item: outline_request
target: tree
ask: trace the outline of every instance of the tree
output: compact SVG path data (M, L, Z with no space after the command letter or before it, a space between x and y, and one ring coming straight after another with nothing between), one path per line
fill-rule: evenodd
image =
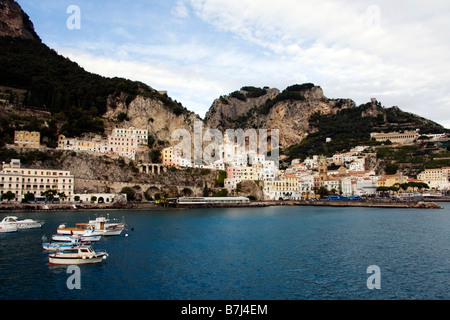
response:
M399 168L397 164L393 163L390 163L385 166L385 171L387 175L392 175L397 173L398 169Z
M13 192L9 191L7 192L3 194L2 193L1 199L2 201L5 200L9 202L10 201L16 198L14 197L16 196Z
M45 196L48 200L50 203L54 198L56 194L57 196L57 190L55 190L49 189L51 190L47 190L43 192L41 192L41 196Z
M135 190L134 192L133 188L129 187L126 187L122 188L122 189L120 193L125 193L127 195L127 199L128 201L132 201L135 200Z
M24 197L22 201L25 203L29 203L34 201L35 199L35 198L34 194L33 194L29 192L28 193L24 195Z
M205 185L203 189L203 197L208 197L209 195L209 189L206 182L205 181Z

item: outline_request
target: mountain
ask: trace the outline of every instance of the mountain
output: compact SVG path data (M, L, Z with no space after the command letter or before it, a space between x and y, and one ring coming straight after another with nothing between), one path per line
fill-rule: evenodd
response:
M40 39L36 32L35 32L33 24L30 19L28 15L22 10L20 6L16 1L10 0L0 0L0 37L6 36L17 37L36 40L40 41Z
M423 133L449 132L445 128L434 122L410 113L404 112L397 107L385 108L375 99L368 103L358 106L350 99L330 99L324 96L323 91L320 87L310 83L291 86L282 91L277 89L248 87L244 87L239 90L215 100L207 114L205 120L210 127L224 130L228 128L250 128L279 129L280 147L289 161L295 158L304 158L313 154L325 154L330 155L335 152L349 149L359 144L370 142L370 132L414 130L419 129ZM332 141L326 142L328 138Z
M59 133L71 137L80 136L86 133L108 134L114 127L129 125L147 129L155 142L169 140L171 131L182 128L192 130L190 123L198 119L196 115L169 97L166 93L158 91L143 83L120 78L108 78L88 72L75 63L60 55L54 50L44 45L34 31L33 25L17 3L11 0L1 0L0 11L2 31L0 38L0 99L19 107L36 108L50 112L56 128L53 132L49 146L54 145ZM7 143L8 138L2 139L6 130L8 137L14 128L1 126L0 131L0 139ZM1 123L15 123L9 118L3 118ZM45 130L44 124L38 130Z
M109 134L113 128L133 126L149 130L150 147L158 148L170 144L171 133L178 129L185 129L192 134L194 121L202 120L178 102L169 97L166 92L161 92L143 83L122 78L108 78L88 72L74 62L62 56L41 42L29 18L14 0L0 0L0 107L9 111L0 113L0 145L11 143L15 128L39 130L47 146L55 146L58 134L74 137L88 133ZM247 86L215 100L204 118L204 128L217 128L221 130L243 128L279 129L280 146L287 159L321 153L325 154L346 149L358 144L370 142L370 132L420 129L423 133L436 132L447 132L443 127L431 121L403 111L396 107L384 108L377 100L358 106L350 99L331 99L326 97L321 87L310 83L292 85L281 91L275 88ZM37 115L30 115L14 107L24 107L28 110L38 108L46 117L37 119ZM324 142L331 137L331 142Z

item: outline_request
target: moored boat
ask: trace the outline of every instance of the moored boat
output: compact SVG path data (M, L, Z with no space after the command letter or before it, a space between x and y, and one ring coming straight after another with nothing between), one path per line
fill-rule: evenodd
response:
M79 247L62 251L57 251L49 254L49 264L54 265L70 265L89 264L100 263L109 256L106 252L95 251L91 246L84 245Z
M102 238L102 234L96 234L88 232L83 234L75 235L67 235L57 234L52 236L52 240L55 241L66 242L70 241L72 237L79 238L81 242L98 242Z
M16 224L18 229L20 230L24 229L28 229L41 228L42 226L45 222L43 221L38 221L31 219L27 219L21 220L17 217L15 216L9 216L4 219L6 219L11 223Z
M80 247L87 244L87 243L82 242L78 237L72 237L69 242L61 242L45 243L44 242L42 246L44 250L49 251L63 251Z
M0 223L0 233L7 233L16 232L18 231L18 227L13 218L12 220L11 217L5 217Z
M109 217L108 218L101 216L102 217L98 217L94 220L89 220L89 225L93 227L95 231L100 233L104 235L105 236L119 236L125 228L125 224L123 220L121 223L111 223Z
M57 234L64 235L82 235L88 232L92 231L93 234L102 234L99 232L94 232L96 231L90 224L86 223L78 223L73 227L68 227L64 224L59 225L57 229Z

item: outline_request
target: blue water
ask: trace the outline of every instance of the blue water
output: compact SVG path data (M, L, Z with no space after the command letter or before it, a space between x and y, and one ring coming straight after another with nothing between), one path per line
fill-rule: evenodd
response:
M98 212L55 212L14 214L22 218L44 219L46 223L42 229L23 231L12 234L0 234L0 300L70 300L74 299L103 300L127 299L132 300L313 300L346 299L369 300L373 299L392 300L428 299L441 300L450 298L450 204L443 204L445 210L421 210L399 209L288 207L229 209L126 211L110 211L110 217L120 219L124 216L130 228L119 237L104 238L93 247L109 252L109 258L101 264L81 266L81 290L70 290L67 286L67 267L48 266L47 255L41 248L41 237L54 234L58 225L64 222L69 225L93 219ZM380 269L381 289L369 290L367 286L367 267L377 265Z

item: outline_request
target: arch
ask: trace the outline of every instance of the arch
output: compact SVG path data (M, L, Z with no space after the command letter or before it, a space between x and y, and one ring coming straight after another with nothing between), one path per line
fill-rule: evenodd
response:
M155 194L160 193L161 193L161 189L160 189L157 187L151 187L149 188L148 188L146 192L151 196L154 197Z
M186 187L181 190L181 192L182 196L187 197L192 197L194 195L194 191L191 189Z

